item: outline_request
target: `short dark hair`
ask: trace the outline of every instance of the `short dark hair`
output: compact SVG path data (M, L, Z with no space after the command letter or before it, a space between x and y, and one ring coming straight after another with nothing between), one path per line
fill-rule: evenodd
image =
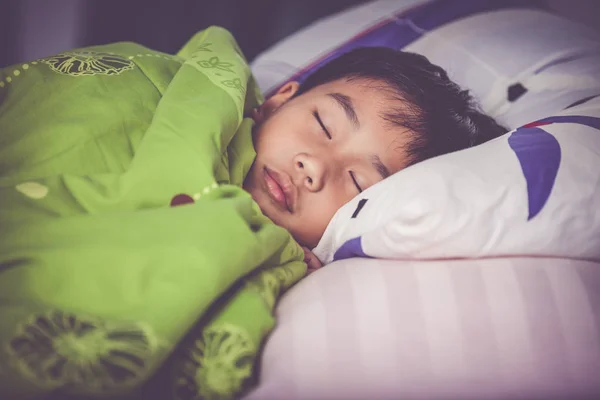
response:
M449 79L447 73L440 67L429 62L427 58L418 54L382 47L365 47L352 50L329 62L307 77L300 87L296 95L300 95L320 85L340 79L351 81L365 80L384 84L379 88L389 93L393 100L400 100L404 103L403 107L391 107L383 112L382 117L392 125L404 127L416 133L405 148L408 155L408 166L426 159L477 145L502 135L508 131L489 116L482 113L468 90L464 90Z

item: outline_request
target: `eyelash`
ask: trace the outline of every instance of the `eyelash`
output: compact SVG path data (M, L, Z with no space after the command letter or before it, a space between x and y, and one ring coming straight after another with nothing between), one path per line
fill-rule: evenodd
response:
M331 141L332 137L328 130L326 128L322 121L318 112L319 111L313 111L313 115L319 124L321 126L322 130L328 138ZM363 191L356 179L353 172L350 171L349 173L352 180L359 193Z
M313 111L313 115L321 127L326 136L331 140L332 138L331 134L329 132L323 123L318 112L319 111Z
M359 185L355 177L353 172L350 171L349 173L354 184L359 192L359 193L363 191L361 187Z

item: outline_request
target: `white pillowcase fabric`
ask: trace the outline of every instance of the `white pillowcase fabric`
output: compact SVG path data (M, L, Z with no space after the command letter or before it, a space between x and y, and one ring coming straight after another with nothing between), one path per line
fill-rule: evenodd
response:
M539 9L508 8L467 16L429 31L419 39L405 46L403 50L424 54L432 62L445 68L451 79L465 88L469 88L479 101L483 110L511 129L560 111L574 102L587 97L600 94L600 33L586 27ZM507 92L514 85L520 85L528 90L523 96L511 101Z
M289 399L357 399L445 399L595 399L600 397L600 263L556 259L512 258L503 259L414 262L354 259L333 263L304 279L282 298L277 311L278 325L266 343L261 364L261 384L247 396L246 400Z
M556 115L526 126L479 146L428 160L410 167L367 189L337 212L314 252L324 263L356 256L401 259L427 259L512 256L545 256L587 259L600 261L600 96Z

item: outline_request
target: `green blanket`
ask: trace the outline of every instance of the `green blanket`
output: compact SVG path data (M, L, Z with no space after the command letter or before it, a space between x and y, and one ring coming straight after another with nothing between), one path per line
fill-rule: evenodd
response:
M90 397L184 399L216 399L236 397L251 384L261 344L274 325L273 306L280 293L305 275L302 250L284 229L270 223L241 186L255 156L251 134L252 120L243 116L262 100L248 66L229 32L213 27L199 33L175 56L153 51L128 42L73 51L0 70L0 399L27 399L53 395L61 399Z

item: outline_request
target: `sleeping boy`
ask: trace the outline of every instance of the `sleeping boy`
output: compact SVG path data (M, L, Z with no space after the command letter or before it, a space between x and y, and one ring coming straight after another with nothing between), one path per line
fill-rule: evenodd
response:
M0 398L39 398L53 392L60 398L121 395L128 398L160 368L169 378L158 386L170 392L159 398L234 398L249 386L262 341L274 325L273 306L281 293L321 263L309 250L316 246L336 211L359 193L396 172L429 158L477 145L505 133L505 129L479 111L469 93L450 81L444 70L418 55L385 48L360 48L333 60L300 83L288 82L264 102L232 35L220 28L210 28L196 35L176 56L152 51L130 42L76 50L0 70L0 370Z
M328 224L337 210L366 188L411 165L429 158L474 146L504 134L507 130L479 110L472 97L449 79L445 71L420 55L386 48L360 48L345 54L327 64L312 74L302 83L288 82L256 109L252 116L256 123L253 137L257 154L253 166L244 182L244 189L251 193L263 212L275 223L287 229L304 248L310 271L322 266L309 249L316 247Z

